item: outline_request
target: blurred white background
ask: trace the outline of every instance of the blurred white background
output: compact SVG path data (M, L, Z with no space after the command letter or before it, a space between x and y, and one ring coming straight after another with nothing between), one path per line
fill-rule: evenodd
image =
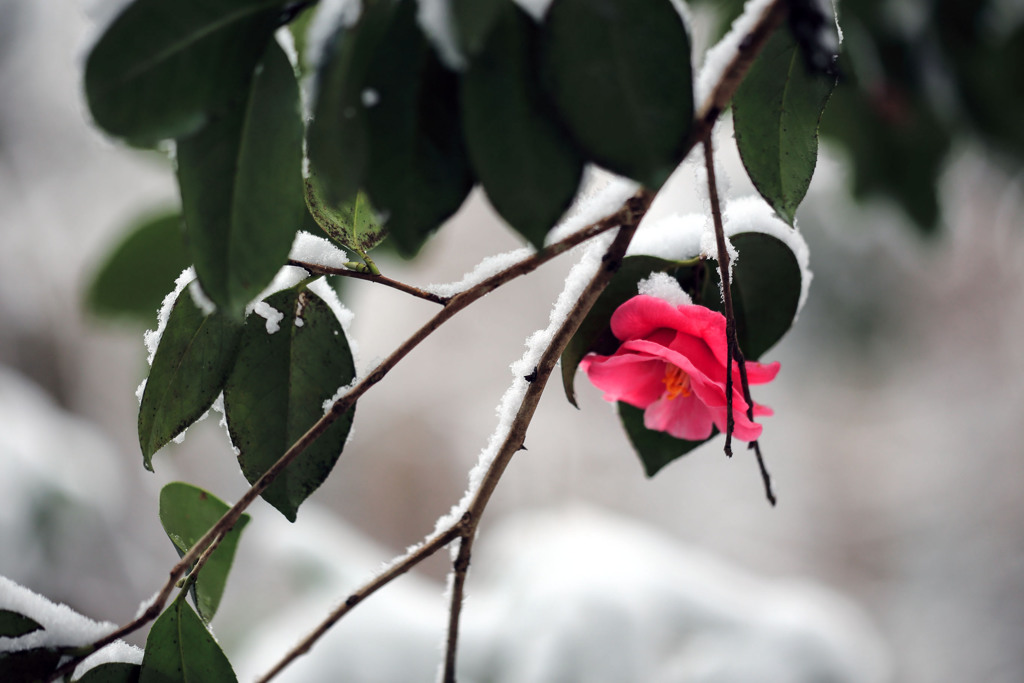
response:
M554 382L488 513L470 581L463 669L475 680L818 680L1015 683L1024 679L1024 451L1018 432L1024 413L1024 239L1021 184L973 148L958 149L943 179L943 235L924 242L888 206L850 204L842 160L824 154L800 219L815 276L808 303L794 329L765 359L782 361L781 376L756 394L777 413L766 421L762 443L781 501L775 510L764 501L755 462L743 452L728 461L716 441L646 480L609 406L580 378L580 411L569 406ZM246 486L220 428L210 419L155 457L156 474L144 472L135 436L136 388L146 369L140 329L111 327L85 315L80 302L87 278L129 221L156 205L174 205L174 174L161 159L120 148L90 127L81 92L80 69L91 26L77 0L0 0L0 454L0 573L94 618L125 622L160 583L176 557L157 520L156 496L163 483L182 478L234 501ZM265 670L269 649L285 649L382 561L421 538L463 493L467 473L495 424L494 411L529 334L543 326L571 262L565 257L493 294L440 330L359 404L354 437L331 477L290 526L262 502L255 506L215 630L247 676ZM358 608L348 632L367 662L348 672L353 680L430 680L443 634L443 562L438 559ZM457 280L484 256L521 246L476 195L413 265L379 259L385 273L414 284ZM346 288L362 369L387 353L431 314L431 305L361 281ZM560 669L575 649L595 655L665 631L676 639L652 655L662 668ZM689 168L682 168L658 210L700 211ZM726 128L719 136L734 196L749 194ZM794 628L762 628L792 612ZM808 668L817 655L832 657L822 674ZM389 675L384 666L404 657L410 667ZM755 672L728 669L739 662L764 662ZM543 674L523 663L552 661Z

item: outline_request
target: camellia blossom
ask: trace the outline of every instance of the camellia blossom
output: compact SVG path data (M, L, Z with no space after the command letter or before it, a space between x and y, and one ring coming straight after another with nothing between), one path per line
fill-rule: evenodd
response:
M676 438L696 441L708 438L714 425L723 433L727 427L726 373L727 353L726 321L722 314L699 305L674 306L666 301L649 295L638 295L623 303L611 316L611 331L622 343L616 352L609 356L590 354L579 364L595 386L604 391L604 398L609 401L621 401L644 410L644 424L647 429L665 432ZM750 442L759 438L763 427L747 418L747 404L743 395L738 363L733 363L733 393L734 437ZM779 370L779 363L745 362L749 384L764 384L774 379ZM754 403L754 416L773 415L771 408Z

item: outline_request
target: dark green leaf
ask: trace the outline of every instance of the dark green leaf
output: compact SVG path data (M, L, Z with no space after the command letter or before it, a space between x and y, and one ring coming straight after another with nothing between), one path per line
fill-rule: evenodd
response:
M113 662L99 665L91 669L80 678L75 679L74 683L139 683L141 672L141 666L122 662Z
M385 34L392 22L397 4L396 0L377 0L364 6L357 24L350 28L339 28L329 41L316 76L316 101L313 108L314 115L307 136L310 165L322 184L324 201L331 205L340 205L350 200L363 185L369 156L367 124L365 114L368 101L372 101L366 82L368 71L377 54Z
M166 533L181 556L188 552L193 546L228 510L229 506L218 498L200 488L181 482L168 483L160 492L159 517ZM193 597L199 615L207 622L212 619L220 603L241 533L251 517L245 513L212 553L198 575L192 587Z
M463 78L462 103L466 142L473 166L493 206L512 226L538 248L543 245L545 235L568 207L578 188L583 168L582 156L571 142L542 94L534 60L539 29L530 18L510 0L505 0L505 5L494 24L489 40L469 66Z
M190 249L203 290L220 307L239 320L246 304L265 288L285 261L305 211L301 173L303 127L299 111L298 88L290 62L275 42L271 44L256 69L248 96L194 135L179 141L177 149L178 172Z
M502 10L510 4L510 0L451 0L451 10L460 47L466 56L474 58L483 48L491 31L499 20Z
M664 466L683 456L720 433L713 427L711 436L702 441L692 441L675 438L666 433L647 429L644 425L644 410L619 401L617 405L620 418L632 445L641 461L647 476L652 477Z
M316 177L311 176L305 180L305 195L307 207L316 224L334 240L347 249L357 253L370 251L386 238L387 230L379 221L377 215L364 192L358 192L354 198L336 208L329 204Z
M240 451L239 460L243 473L253 483L301 436L324 415L323 403L354 378L354 365L345 335L336 317L324 301L301 285L269 297L265 303L283 316L273 333L268 333L267 320L252 314L246 322L238 358L224 391L228 425L233 443ZM343 449L353 419L354 407L334 423L263 492L263 498L293 522L300 504L326 479Z
M818 124L835 82L835 78L809 71L799 48L788 31L778 29L769 40L736 93L732 104L736 141L743 163L755 187L783 220L792 225L796 210L805 195L816 165L818 142Z
M457 211L472 188L473 180L464 145L459 110L457 76L442 65L417 24L417 2L401 0L382 40L386 48L379 51L369 68L366 81L367 92L374 94L374 104L365 110L370 152L364 187L373 205L384 215L391 240L404 254L414 254L432 232Z
M789 247L778 239L762 233L751 232L736 234L729 239L741 255L733 271L732 293L737 329L737 340L744 355L749 360L757 360L785 334L791 326L797 311L801 289L801 272L795 256ZM717 265L709 269L701 302L709 308L723 312Z
M45 648L38 648L13 652L0 653L0 680L15 682L28 682L45 680L58 666L61 656L57 651Z
M670 0L554 0L545 19L544 74L550 95L577 142L597 163L657 190L680 163L693 118L693 103L689 37L681 19Z
M202 621L188 605L183 590L175 600L154 623L147 638L139 683L195 683L206 682L227 683L237 681L234 671L220 647Z
M132 225L124 239L117 245L94 275L86 296L86 305L91 312L102 317L130 319L142 323L151 324L164 296L171 289L176 277L191 263L185 246L181 213L176 211L143 219Z
M109 132L141 144L151 144L162 139L182 136L197 130L212 112L220 109L247 89L251 72L277 25L283 0L210 0L206 2L181 3L177 0L136 0L121 13L90 52L85 65L85 90L90 109L97 124Z
M610 331L610 319L615 310L623 303L638 294L638 283L655 272L665 272L671 274L692 297L697 302L704 283L706 268L705 264L697 260L681 262L667 260L650 256L630 256L625 258L619 270L595 303L564 350L561 359L562 380L567 399L575 406L574 380L577 368L586 354L592 352L610 356L618 347L619 342Z
M235 358L242 327L219 311L206 315L200 310L187 290L183 290L174 305L158 347L142 398L138 422L139 439L146 469L152 470L152 455L204 414L222 390Z
M5 609L0 609L0 637L15 638L44 628L33 619L19 613Z

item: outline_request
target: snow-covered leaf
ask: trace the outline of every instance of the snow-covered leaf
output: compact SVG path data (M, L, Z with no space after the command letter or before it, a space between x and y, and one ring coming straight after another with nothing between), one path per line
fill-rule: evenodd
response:
M687 31L671 0L554 0L546 16L542 64L547 89L573 136L594 162L657 190L679 164L692 122L693 104L690 44Z
M177 150L178 172L190 251L204 292L230 315L240 320L245 306L268 285L285 260L305 212L301 173L303 127L299 110L298 86L289 60L275 42L271 43L256 69L249 94L194 135L179 141Z
M152 470L152 458L155 453L205 413L221 391L235 359L242 327L218 310L206 315L196 304L188 291L182 291L175 303L159 343L142 398L138 422L139 439L146 469Z
M834 77L810 71L796 42L787 30L778 30L768 41L735 95L732 105L736 140L743 163L753 184L783 220L792 225L796 210L805 195L816 165L819 121L835 82Z
M154 623L148 635L139 679L140 683L198 683L202 681L216 681L220 683L230 683L237 680L230 663L208 629L188 604L183 591Z
M227 504L203 489L181 482L172 482L162 488L159 503L159 515L162 526L181 557L218 521L229 508ZM220 603L241 533L251 516L244 513L237 523L225 536L206 562L192 586L192 596L199 615L208 623L212 619Z
M224 390L228 425L233 443L238 449L241 468L248 481L254 482L301 436L324 415L323 403L354 378L354 364L345 334L336 316L321 298L300 285L266 298L265 304L276 313L277 325L268 332L267 320L259 316L250 316L245 325L237 361ZM263 492L263 498L293 522L299 506L328 476L343 448L354 416L354 407L330 427Z
M183 136L196 130L211 116L246 90L251 72L276 28L283 0L220 0L198 3L182 3L175 0L135 0L114 21L88 55L85 67L85 94L95 122L110 133L140 144L151 144L162 139Z
M126 319L151 324L163 297L173 284L175 279L190 263L185 244L181 213L174 211L144 218L131 225L122 240L111 252L93 276L86 295L86 304L91 313L108 318Z
M538 248L543 246L544 237L570 204L578 188L583 169L582 155L568 137L542 92L535 65L539 31L534 21L510 0L505 0L485 45L471 62L462 81L462 105L466 142L473 166L491 203L507 222Z

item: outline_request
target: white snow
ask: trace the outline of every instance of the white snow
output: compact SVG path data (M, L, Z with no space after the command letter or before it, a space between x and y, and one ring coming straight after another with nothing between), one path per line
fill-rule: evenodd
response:
M77 666L72 675L72 680L77 681L90 670L104 664L113 663L125 663L141 665L144 653L142 649L134 645L118 640L103 648L88 657Z
M671 214L655 222L642 222L626 255L649 255L672 260L688 260L702 255L717 261L717 251L714 240L714 234L708 228L706 215L698 214ZM724 231L727 238L740 233L755 232L767 234L780 240L788 246L793 252L801 271L801 290L797 313L805 304L813 274L809 267L809 249L798 229L792 228L782 221L760 197L752 195L726 202L723 212ZM729 242L731 263L736 263L740 255Z
M327 239L304 231L298 231L290 251L289 259L332 268L344 268L348 258L347 254Z
M15 638L0 637L0 652L13 652L41 647L82 646L99 639L117 628L113 623L95 621L77 613L65 605L55 603L0 575L0 609L6 609L31 618L44 628Z
M308 284L307 289L321 298L329 307L339 322L348 342L356 369L356 378L360 377L359 366L360 368L358 346L352 334L352 327L355 317L354 313L343 304L338 296L337 291L329 284L325 278L320 278Z
M189 286L188 290L193 302L205 316L212 314L216 309L215 303L207 297L200 284L197 278Z
M666 273L660 272L654 272L649 277L638 282L638 293L642 295L649 295L666 301L676 307L688 305L692 305L692 299L681 287L678 281Z
M601 258L615 237L615 231L609 231L589 241L584 248L581 260L573 266L566 279L564 287L549 315L549 324L545 329L534 332L525 342L527 348L522 357L509 366L514 378L502 398L496 410L498 422L486 445L479 455L477 463L470 471L468 487L462 498L449 513L438 519L434 531L441 531L449 526L463 514L479 489L485 474L493 462L512 425L529 385L525 378L535 369L556 331L562 325L585 288L601 266Z
M511 251L489 256L482 260L473 270L466 274L457 282L441 284L430 284L423 288L427 292L443 297L450 297L467 290L502 271L533 255L536 251L530 247L524 247Z
M253 312L266 320L266 328L267 334L274 334L280 329L280 322L284 319L284 314L271 306L265 301L259 301L254 305Z
M557 242L573 233L612 214L620 208L622 204L636 193L640 186L635 182L593 166L588 166L585 172L580 191L572 205L561 222L550 231L546 238L546 244Z
M366 88L361 93L361 100L364 106L365 107L370 108L379 103L380 99L379 93L377 90L370 88Z
M417 16L418 22L424 33L433 45L442 62L451 69L457 71L463 70L467 62L458 47L456 32L450 5L450 0L418 0L418 11Z
M147 363L152 365L159 342L166 327L171 311L178 296L185 286L196 277L194 268L190 266L183 271L176 280L173 290L165 296L157 313L157 326L155 330L147 330L144 334L144 342L148 351Z
M320 0L308 28L306 36L306 47L308 64L319 65L322 59L325 48L338 30L353 26L358 20L362 11L362 0Z
M287 26L281 26L275 32L274 36L276 41L285 53L295 73L299 74L301 71L300 59L292 32Z
M747 0L741 15L735 19L729 32L717 43L705 53L704 61L695 83L695 105L698 111L703 108L713 89L736 54L743 39L757 23L773 0Z

